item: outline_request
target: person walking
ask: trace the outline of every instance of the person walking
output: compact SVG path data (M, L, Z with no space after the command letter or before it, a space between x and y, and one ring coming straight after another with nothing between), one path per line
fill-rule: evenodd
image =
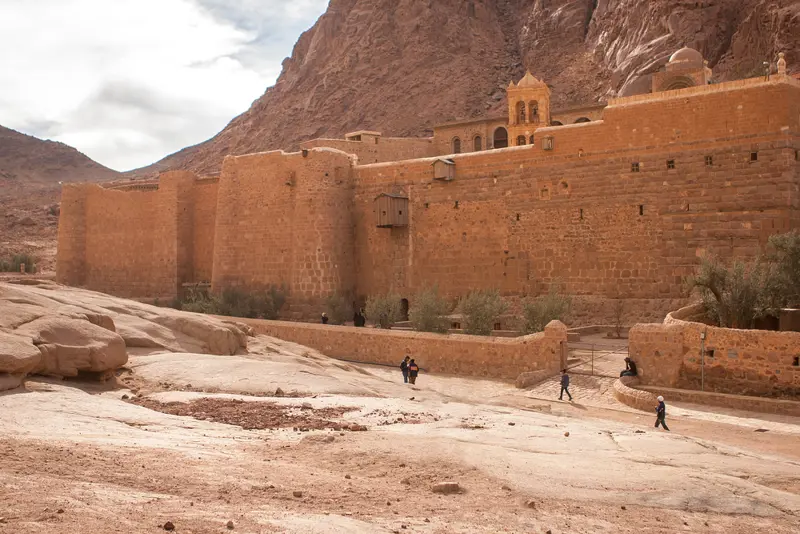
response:
M568 396L570 401L574 400L568 390L570 379L567 373L567 369L563 369L561 379L561 390L559 400L563 400L563 395L565 391Z
M406 356L402 362L401 361L400 368L403 376L404 382L404 383L408 383L409 379L409 363L410 357Z
M419 368L416 363L414 359L410 359L408 366L409 382L413 385L415 384L417 376L418 376Z
M669 431L669 429L665 421L666 410L665 409L665 404L663 396L660 396L656 399L658 400L658 404L656 408L657 417L654 427L658 428L659 424L663 426L664 430Z
M329 319L326 313L324 311L321 316L321 323L325 325L328 324Z

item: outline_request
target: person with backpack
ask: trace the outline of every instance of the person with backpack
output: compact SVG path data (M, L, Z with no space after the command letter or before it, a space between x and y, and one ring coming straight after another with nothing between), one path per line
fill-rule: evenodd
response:
M655 424L655 428L658 428L659 425L663 426L664 430L669 431L669 429L666 424L665 419L666 412L665 408L665 404L663 396L660 396L656 399L658 400L658 404L656 408L657 418Z
M563 369L561 379L561 390L559 400L563 400L563 395L565 391L568 396L570 401L574 400L568 390L570 379L567 373L567 369Z
M413 386L416 381L417 375L418 377L419 368L416 364L414 359L411 359L408 365L409 381Z
M406 356L402 362L401 361L400 368L403 376L404 382L404 383L408 383L409 379L409 363L410 357Z

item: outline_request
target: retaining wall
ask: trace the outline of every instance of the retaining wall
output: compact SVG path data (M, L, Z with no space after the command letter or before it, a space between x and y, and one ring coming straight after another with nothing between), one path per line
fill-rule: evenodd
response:
M258 333L293 342L313 348L331 357L351 361L399 366L402 359L408 354L415 359L423 370L429 372L514 380L522 373L536 371L557 372L562 366L562 355L566 345L566 326L557 321L551 322L542 333L512 339L461 335L446 335L426 333L276 321L237 319L253 328Z

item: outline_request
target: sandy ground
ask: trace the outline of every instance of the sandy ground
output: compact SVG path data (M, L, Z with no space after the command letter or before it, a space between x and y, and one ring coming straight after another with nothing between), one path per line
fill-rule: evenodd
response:
M751 414L722 414L683 407L670 409L671 434L652 429L653 417L615 405L609 394L575 383L576 396L586 387L582 401L570 404L551 399L556 393L548 382L524 392L502 382L423 375L414 389L399 382L396 370L325 361L292 345L261 340L247 356L217 356L140 352L118 378L119 386L31 380L25 389L0 395L0 532L158 532L169 520L178 532L228 532L229 520L234 532L347 533L400 532L439 533L549 532L554 533L641 532L796 533L800 527L800 427L791 419L766 421ZM214 398L251 402L254 408L312 415L329 408L354 408L334 417L342 429L307 430L292 426L249 430L218 422L224 414L214 411ZM454 495L433 494L431 487L441 481L457 481L464 491ZM151 407L183 402L177 416L136 404L147 401ZM298 397L272 397L276 386ZM367 431L350 431L350 424L366 425Z

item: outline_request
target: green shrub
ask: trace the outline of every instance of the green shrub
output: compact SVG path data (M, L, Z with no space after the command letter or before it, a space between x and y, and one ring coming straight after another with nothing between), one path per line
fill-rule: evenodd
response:
M800 307L800 232L794 230L786 234L774 235L769 238L769 243L771 250L766 259L774 265L774 278L768 289L775 292L774 300L777 300L780 305L786 307Z
M22 265L25 264L25 273L33 273L36 262L36 258L30 254L25 253L21 254L15 254L10 259L0 260L0 272L10 272L19 273Z
M273 285L265 289L246 292L237 288L226 288L218 299L219 307L219 314L236 317L249 318L260 318L273 320L279 318L279 313L286 300L286 291L284 287L278 287Z
M197 288L189 288L179 302L173 302L173 307L190 312L249 318L277 319L286 299L286 290L281 287L271 286L266 289L247 292L237 288L226 288L220 296L211 295L205 290Z
M353 308L350 300L337 293L329 296L327 300L327 313L331 324L340 325L344 324L353 318Z
M471 292L465 297L461 299L458 308L464 319L464 330L466 334L488 336L492 332L494 325L502 314L508 309L508 305L502 298L497 290L477 290Z
M527 334L539 332L543 331L546 325L553 320L559 320L563 321L570 312L572 301L570 297L560 294L555 283L553 284L547 294L538 297L530 301L525 302L523 306L524 326L523 331Z
M778 295L775 271L772 265L758 260L748 264L737 260L729 268L714 257L701 258L701 264L696 275L688 280L690 289L699 291L708 319L723 327L746 329L753 327L755 320L776 312L779 305L776 299Z
M390 329L395 323L399 321L402 315L401 300L398 295L390 295L373 296L368 299L365 309L365 314L367 319L381 328Z
M429 289L423 289L416 294L409 309L409 319L412 326L415 330L429 332L445 333L448 331L449 323L447 316L451 311L451 306L449 302L438 295L438 289L434 287Z

